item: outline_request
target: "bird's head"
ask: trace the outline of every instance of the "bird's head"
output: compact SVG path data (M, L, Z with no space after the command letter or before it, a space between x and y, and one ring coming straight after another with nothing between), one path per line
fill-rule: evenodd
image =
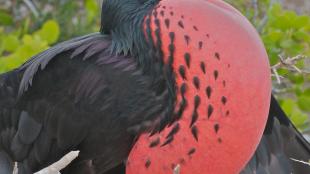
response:
M140 22L138 18L140 17L141 20L147 11L156 4L160 0L103 0L102 6L101 19L101 30L100 30L102 33L109 34L118 30L128 30L128 28L124 28L126 23L127 24L136 22Z
M143 65L144 69L152 69L151 64L154 64L153 60L148 58L151 56L142 53L147 50L151 50L150 45L146 41L143 29L143 24L146 17L152 10L161 0L103 0L102 6L101 19L101 25L100 32L103 34L112 36L112 41L111 52L118 54L129 54L136 58L140 65Z

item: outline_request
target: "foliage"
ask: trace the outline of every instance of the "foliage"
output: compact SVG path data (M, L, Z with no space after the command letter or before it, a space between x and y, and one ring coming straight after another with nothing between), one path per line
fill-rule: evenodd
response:
M40 29L35 32L31 34L24 33L24 31L28 31L26 23L24 27L20 29L9 33L4 32L4 27L0 28L0 55L2 55L0 58L0 73L15 68L19 66L29 58L34 55L46 49L51 44L57 41L59 36L59 26L57 22L53 20L47 20Z
M46 0L38 5L43 8L48 5L50 6L51 10L44 11L40 12L40 17L38 18L33 15L26 16L22 20L14 19L13 10L5 9L0 9L0 73L13 69L19 66L32 56L46 49L51 45L57 42L69 39L75 36L80 35L98 30L98 17L100 9L95 0L84 0L82 4L86 6L77 12L77 9L81 6L81 1L64 1L58 0L50 2ZM52 9L60 9L55 11ZM59 29L61 25L62 30Z
M268 12L269 20L264 29L262 35L264 41L270 57L271 63L272 64L278 63L278 55L283 54L290 56L294 56L299 54L310 55L310 49L309 45L310 41L310 17L305 15L298 15L292 11L286 11L281 8L280 4L274 4Z
M0 25L9 25L13 24L13 19L12 17L7 11L3 10L0 9Z
M53 43L69 39L78 35L98 31L100 19L99 14L100 8L96 0L80 0L76 1L66 0L42 0L37 3L39 13L39 17L29 14L17 19L13 9L23 5L22 2L15 4L16 7L9 9L0 9L0 73L16 67L24 62L33 55L47 48ZM293 57L300 54L310 57L310 17L306 15L299 15L295 12L284 9L278 0L226 0L242 12L255 26L261 35L267 49L270 59L271 65L276 65L279 61L279 55L286 57ZM310 74L297 72L285 67L277 70L280 76L284 77L279 85L275 80L274 92L280 100L283 108L293 121L300 129L307 130L309 123L308 119L310 111ZM296 66L300 69L307 69L310 65L309 60L305 59L298 62Z
M76 36L82 35L96 31L99 31L98 26L100 17L99 16L100 8L96 0L90 0L76 1L68 0L60 1L62 0L55 0L52 4L54 8L61 7L60 9L55 11L51 11L42 16L46 19L52 18L57 20L62 28L64 28L67 30L62 30L60 40L63 41Z
M310 17L305 15L298 15L292 11L287 11L283 10L279 4L275 4L268 12L269 20L264 29L262 35L264 41L270 58L271 63L274 64L279 61L278 55L285 55L291 57L300 54L310 57ZM309 74L301 73L293 73L285 68L278 72L283 76L287 77L290 85L285 92L294 94L294 97L290 98L282 98L282 105L286 111L290 110L292 112L288 112L291 117L299 127L306 127L305 125L308 121L308 117L306 113L309 113L310 109L310 89L309 82L310 78ZM305 69L305 66L310 66L304 61L298 61L297 66L301 69ZM288 103L292 103L289 106Z

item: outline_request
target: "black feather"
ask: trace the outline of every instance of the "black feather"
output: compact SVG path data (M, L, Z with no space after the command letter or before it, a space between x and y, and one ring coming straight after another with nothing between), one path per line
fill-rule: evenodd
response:
M260 174L271 173L278 173L289 174L294 173L299 174L310 173L310 169L308 165L293 161L292 159L296 159L300 161L308 161L310 158L310 145L297 130L289 120L279 105L274 97L272 95L269 114L267 124L265 129L264 134L256 151L252 158L244 169L240 174L249 174L256 173Z

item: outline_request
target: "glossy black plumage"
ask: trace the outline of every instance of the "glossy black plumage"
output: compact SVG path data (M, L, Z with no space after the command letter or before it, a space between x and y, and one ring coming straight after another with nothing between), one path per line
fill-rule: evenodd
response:
M103 174L121 174L126 173L124 163L131 148L138 135L143 131L158 131L175 119L172 114L175 100L175 90L173 73L170 67L163 64L160 49L154 44L146 41L152 41L152 37L146 38L142 30L142 21L149 11L159 0L115 0L104 1L101 32L77 38L61 43L34 57L19 68L10 72L0 75L0 174L12 173L13 165L12 161L18 161L19 170L20 174L28 174L39 170L56 161L71 150L80 150L80 156L64 169L61 173L88 174L96 173ZM244 170L244 174L255 173L263 174L268 173L310 173L308 166L291 161L290 157L305 161L309 160L309 145L291 124L274 99L272 99L268 122L262 141L251 161ZM183 112L187 103L184 99L179 112ZM210 118L214 110L211 105L208 110ZM207 88L208 98L212 94ZM199 83L195 80L195 84L199 89ZM197 130L193 127L194 135Z
M2 75L1 76L0 125L1 150L9 154L11 159L18 162L20 174L34 172L53 163L71 150L81 150L79 157L62 172L65 173L88 173L81 170L82 166L90 173L103 173L125 161L130 149L139 133L146 130L151 130L160 120L160 116L165 114L168 103L168 89L159 90L153 87L163 78L158 76L159 81L144 73L133 57L113 54L110 50L111 37L96 33L62 43L34 57L20 68ZM1 173L7 170L11 170L10 165L5 168L0 169Z

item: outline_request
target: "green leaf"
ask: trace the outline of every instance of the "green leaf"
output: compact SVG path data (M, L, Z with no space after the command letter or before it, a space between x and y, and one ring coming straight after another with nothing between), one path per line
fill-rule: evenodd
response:
M37 35L43 40L47 41L48 44L52 44L57 41L60 33L60 29L58 23L56 21L52 20L48 20L48 21L44 23L41 29L35 33Z
M310 17L305 15L301 16L299 16L295 19L294 24L294 28L297 29L303 28L305 26L310 25Z
M282 7L280 3L274 3L272 6L272 7L269 12L268 16L273 17L273 16L277 16L282 13Z
M305 80L304 78L305 77L299 74L294 74L291 72L290 71L288 75L289 79L293 82L291 83L298 84L303 84Z
M290 39L284 39L286 40L282 40L280 44L281 47L284 48L290 48L293 44L294 46L294 41Z
M295 87L294 91L297 96L301 96L304 95L304 94L301 88L301 85L295 85Z
M276 42L280 40L281 40L282 36L283 38L283 33L281 31L277 30L273 30L269 32L267 38L268 36L268 40L269 38L272 42Z
M303 113L299 111L296 111L296 113L290 117L290 119L294 124L296 126L301 129L305 129L305 127L308 127L307 122L309 121L308 118L307 114Z
M11 34L7 36L4 36L3 41L3 49L6 51L12 52L16 50L18 47L20 43L17 36L16 36L12 34Z
M94 20L95 18L96 17L97 17L99 10L98 5L96 0L85 0L85 4L87 12L87 16L88 22L90 22Z
M13 17L7 12L3 10L0 10L0 25L12 25L13 23Z
M310 88L309 88L305 90L303 94L304 95L310 98ZM310 106L310 103L309 104Z
M310 106L309 108L310 104L310 97L304 96L300 96L298 99L298 105L301 110L308 112L310 112Z
M301 29L293 33L293 37L297 40L299 41L303 41L310 42L310 36L309 32L304 31L306 30Z
M289 98L287 99L286 99L281 102L281 106L286 114L288 115L290 119L294 124L295 125L299 128L303 128L305 127L308 120L308 118L307 114L303 113L299 108L297 103L293 100Z
M289 98L284 100L283 100L281 105L283 109L286 114L291 115L293 112L294 107L296 106L296 102L293 100Z

